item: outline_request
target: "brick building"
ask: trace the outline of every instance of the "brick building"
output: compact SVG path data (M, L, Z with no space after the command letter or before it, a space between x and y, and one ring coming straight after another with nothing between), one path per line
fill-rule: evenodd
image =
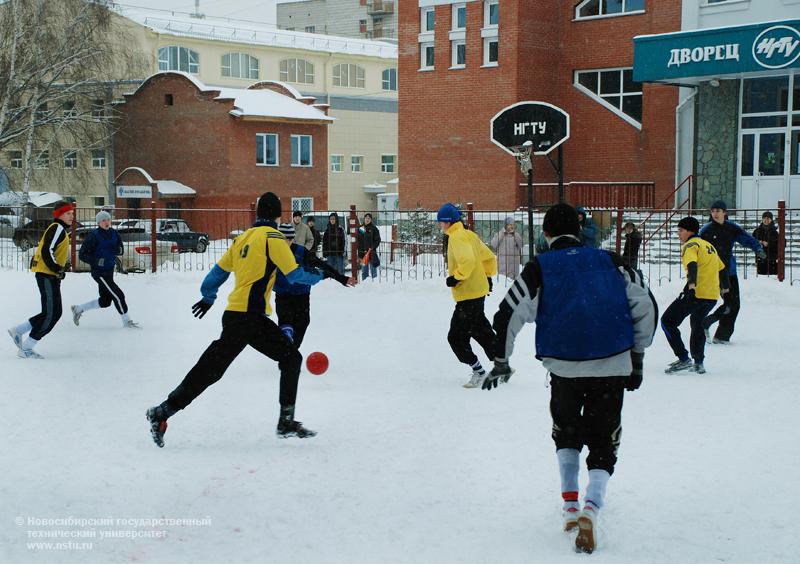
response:
M266 190L273 190L283 198L287 210L294 197L313 198L314 207L327 208L327 159L328 125L334 120L326 115L327 105L315 104L314 98L304 97L290 86L278 82L264 81L245 89L208 87L187 73L168 71L151 76L118 107L124 117L124 125L114 140L116 185L149 185L148 179L163 179L155 182L159 206L176 209L207 208L248 209L255 198ZM148 203L129 198L117 206L137 207Z
M482 209L510 209L523 204L522 177L514 160L489 141L489 121L503 107L525 100L542 101L561 107L571 115L571 137L564 145L564 179L566 183L589 182L597 193L608 193L604 183L633 183L632 189L650 192L649 200L658 203L675 188L675 112L678 96L676 87L632 82L633 36L676 31L681 27L681 0L625 0L621 2L492 0L462 2L438 0L399 3L399 151L403 169L400 207L435 207L443 201L473 202ZM555 181L553 169L543 156L534 159L535 182ZM619 13L602 13L613 8Z

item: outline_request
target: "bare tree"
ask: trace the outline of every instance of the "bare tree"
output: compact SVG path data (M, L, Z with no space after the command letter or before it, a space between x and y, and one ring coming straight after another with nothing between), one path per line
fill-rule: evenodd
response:
M128 30L110 8L112 3L107 0L7 0L0 7L0 150L23 147L23 190L27 195L30 185L31 171L44 154L52 155L58 163L65 153L110 148L112 136L119 126L119 119L112 103L121 90L141 81L146 74L147 60ZM72 182L83 167L70 171ZM51 170L63 172L64 167L56 166Z

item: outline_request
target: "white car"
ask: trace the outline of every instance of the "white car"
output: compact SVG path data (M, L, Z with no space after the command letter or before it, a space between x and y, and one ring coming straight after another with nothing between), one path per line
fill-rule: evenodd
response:
M123 255L117 257L116 271L125 273L132 272L145 272L150 270L152 265L152 242L149 236L139 229L117 228L118 233L122 239L124 250ZM156 240L156 263L157 267L168 261L178 261L178 248L176 242ZM76 237L78 248L91 229L80 228L76 230ZM79 260L74 271L81 272L87 272L91 270L91 265Z

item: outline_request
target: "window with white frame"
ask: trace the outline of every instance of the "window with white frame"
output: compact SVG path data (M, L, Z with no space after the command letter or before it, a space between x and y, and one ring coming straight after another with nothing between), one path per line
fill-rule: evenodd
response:
M313 198L309 197L298 197L291 200L292 211L299 211L304 214L308 212L312 212L314 209L313 202Z
M221 68L221 73L223 77L230 77L250 79L259 79L259 61L256 57L243 53L232 52L222 55Z
M464 68L466 61L466 47L465 40L457 40L451 42L451 55L452 59L451 64L451 68Z
M315 26L306 26L305 28L305 32L310 33L315 33Z
M343 155L331 155L331 159L330 168L331 172L342 172L343 168Z
M261 133L256 135L256 166L279 166L278 152L279 146L278 135L270 133Z
M311 62L301 59L285 59L280 61L280 81L305 84L310 84L314 83L314 66Z
M106 169L106 151L103 149L93 149L91 152L92 169Z
M65 101L62 105L62 116L65 118L76 117L78 114L74 101Z
M187 72L193 74L198 74L199 70L199 56L197 52L188 48L173 45L159 48L158 53L158 59L159 71L170 71L170 70Z
M105 197L101 196L96 196L94 197L93 198L93 203L94 207L98 208L102 208L105 204Z
M484 66L498 66L498 55L499 42L497 37L484 39L484 52L483 54Z
M607 17L623 15L633 13L640 13L645 11L645 0L585 0L576 6L575 11L575 18L578 19L598 17Z
M23 155L22 151L13 150L8 152L10 164L10 168L17 169L21 169L23 165Z
M576 71L574 86L636 127L641 129L642 113L642 83L633 81L633 72L631 68L620 68L583 71Z
M381 156L381 173L396 173L396 155L389 155L385 154Z
M430 7L421 9L421 28L420 26L421 33L431 32L435 31L435 7Z
M420 69L425 70L433 69L435 61L434 52L434 43L420 43L420 52L421 56Z
M356 173L361 173L363 170L363 165L364 157L361 155L351 155L351 172Z
M382 75L382 89L385 91L397 91L397 68L389 68L383 70Z
M64 169L77 169L77 150L73 149L63 151L64 163Z
M291 135L291 165L297 167L309 167L313 166L312 159L312 137L308 135Z
M495 27L499 26L499 4L498 0L485 0L484 5L484 28Z
M466 4L454 4L452 7L452 25L451 30L466 30Z
M34 168L39 169L45 169L49 168L50 160L49 154L49 150L42 150L37 156L34 161Z
M364 68L354 64L338 64L333 67L333 86L353 88L365 88L365 72Z

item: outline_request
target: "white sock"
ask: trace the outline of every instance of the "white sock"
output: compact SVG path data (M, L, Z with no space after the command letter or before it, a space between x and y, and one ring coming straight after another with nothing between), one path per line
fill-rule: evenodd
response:
M96 299L77 306L81 312L85 312L94 309L99 309L100 307L99 300Z
M476 363L472 364L471 367L475 373L476 372L481 376L485 375L485 371L482 366L480 362L481 361L476 361Z
M25 340L22 345L22 348L26 350L33 350L33 349L39 341L35 339L34 339L29 336Z
M579 451L575 449L566 448L557 450L556 454L558 460L561 483L562 498L564 502L564 508L579 508L578 498L579 486Z
M598 469L589 470L589 483L587 487L585 499L586 504L591 504L598 510L603 507L606 490L610 475L606 470Z
M25 321L25 322L20 324L14 328L15 332L20 335L22 335L31 331L32 327L31 323L29 321Z
M128 313L123 313L125 314L121 314L121 319L124 327L130 320Z

